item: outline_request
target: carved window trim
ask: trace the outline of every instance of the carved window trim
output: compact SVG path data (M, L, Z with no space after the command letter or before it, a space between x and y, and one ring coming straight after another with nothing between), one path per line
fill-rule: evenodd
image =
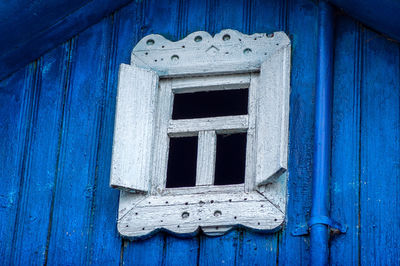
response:
M262 231L276 231L284 223L286 208L286 195L289 104L290 42L285 33L245 35L233 30L225 30L213 37L205 32L196 32L177 42L171 42L159 35L147 35L133 49L130 65L120 66L110 185L121 190L118 223L118 229L121 235L133 238L145 237L160 230L166 230L183 236L196 234L200 229L211 236L221 234L238 225ZM225 89L249 88L248 115L180 120L171 120L173 94L176 93ZM247 132L245 184L217 186L211 185L213 157L204 157L202 152L215 153L215 130L219 132ZM165 188L168 154L168 138L172 136L187 136L197 134L199 142L196 187L186 188ZM213 145L204 145L210 141Z

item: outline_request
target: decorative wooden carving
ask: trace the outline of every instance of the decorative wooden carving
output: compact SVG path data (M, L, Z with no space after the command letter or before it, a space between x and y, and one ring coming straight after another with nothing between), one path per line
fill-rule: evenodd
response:
M288 140L290 52L290 41L285 33L245 35L233 30L225 30L213 37L205 32L195 32L180 41L172 42L159 35L150 35L143 38L133 50L130 65L122 64L120 68L111 175L111 186L121 190L118 229L122 236L134 238L147 236L160 230L166 230L182 236L192 235L201 230L210 235L221 234L238 225L264 231L278 230L285 220ZM248 115L173 120L171 116L174 94L202 91L244 89L249 88ZM216 146L216 134L247 132L245 184L213 186L214 177ZM165 188L170 137L198 136L196 187Z

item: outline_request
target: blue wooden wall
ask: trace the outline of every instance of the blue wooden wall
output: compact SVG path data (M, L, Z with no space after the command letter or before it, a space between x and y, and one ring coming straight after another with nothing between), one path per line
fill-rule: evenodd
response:
M290 232L308 220L311 203L311 176L313 153L313 129L317 24L317 5L309 0L237 0L233 1L213 0L160 0L132 3L39 58L0 83L0 265L60 264L65 265L114 265L118 264L133 265L309 265L309 237L293 237ZM133 242L121 239L116 230L118 192L108 187L111 155L118 65L129 62L130 51L141 37L151 33L159 33L173 40L177 40L194 31L204 30L214 34L225 28L233 28L245 33L283 31L290 35L293 47L291 77L289 176L287 222L283 230L273 234L262 235L243 230L236 230L222 237L209 238L202 235L191 239L181 239L161 233L145 241ZM347 234L333 236L330 247L330 261L332 265L358 264L392 265L400 264L400 244L396 236L400 231L400 94L400 46L339 13L336 24L332 155L331 214L333 218L349 226Z

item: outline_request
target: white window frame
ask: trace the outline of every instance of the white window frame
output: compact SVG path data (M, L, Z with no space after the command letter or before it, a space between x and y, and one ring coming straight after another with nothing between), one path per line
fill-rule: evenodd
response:
M205 32L196 32L177 42L171 42L159 35L147 35L133 48L131 65L122 64L120 68L110 185L121 190L118 229L122 236L133 238L145 237L160 230L166 230L182 236L193 235L200 230L210 235L220 235L237 225L268 232L278 230L284 222L286 209L286 193L288 140L290 55L290 41L285 33L245 35L233 30L225 30L213 37ZM171 119L174 94L204 91L242 89L249 89L248 115L175 120ZM245 184L213 186L216 154L216 134L247 132ZM169 137L198 136L198 148L195 187L166 188L169 142Z

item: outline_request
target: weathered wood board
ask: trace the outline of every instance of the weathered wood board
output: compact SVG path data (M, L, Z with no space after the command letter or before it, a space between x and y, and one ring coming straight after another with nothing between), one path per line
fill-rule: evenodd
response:
M194 265L309 265L308 237L293 237L290 232L306 223L310 210L315 75L317 6L310 0L191 1L152 1L134 2L27 66L0 83L0 174L2 182L0 189L0 264L75 264L175 265L179 264ZM202 235L196 238L179 239L164 233L157 234L147 240L130 242L121 239L115 226L118 208L118 192L109 187L109 181L118 69L120 63L130 63L130 51L125 47L131 47L148 34L159 33L169 39L178 40L192 32L203 30L213 34L225 28L232 28L246 33L284 31L289 34L293 45L292 58L289 138L288 217L282 232L265 235L241 229L233 231L222 237L210 238ZM347 234L335 236L331 242L330 261L332 265L361 264L399 264L400 250L397 239L399 220L399 114L399 45L384 38L345 16L339 14L336 21L333 132L331 195L331 216L349 227Z

